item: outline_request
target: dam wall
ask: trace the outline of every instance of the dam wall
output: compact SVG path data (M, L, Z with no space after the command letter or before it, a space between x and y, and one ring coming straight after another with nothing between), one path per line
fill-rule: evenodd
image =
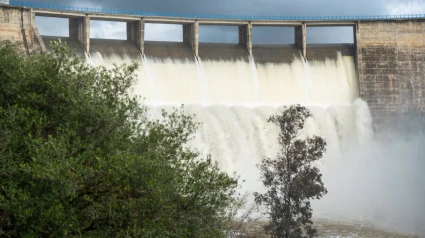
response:
M36 52L44 52L49 49L48 42L59 37L40 36L34 21L35 16L69 18L69 37L60 37L80 54L99 55L104 58L122 56L121 58L141 59L141 56L154 59L157 64L161 60L184 61L196 63L201 60L207 63L215 61L247 62L246 71L251 71L254 83L256 77L270 77L270 65L284 65L281 72L288 72L295 67L293 63L304 65L299 69L304 72L292 72L290 77L296 78L301 74L314 80L307 79L309 85L316 87L318 91L309 93L330 99L315 101L324 104L347 104L354 98L360 97L368 103L372 114L375 128L387 125L407 112L425 112L425 19L420 17L409 19L404 18L390 19L370 18L354 20L349 17L334 19L291 19L287 20L278 18L252 19L235 18L231 19L218 19L202 17L143 16L99 13L94 11L82 12L21 7L2 5L0 9L0 41L8 40L17 43L23 51L29 54ZM355 84L350 83L351 90L341 90L349 93L343 101L342 96L334 97L327 95L342 94L334 91L338 84L330 85L334 80L315 81L311 74L322 74L332 77L327 70L313 70L318 64L329 65L330 60L338 65L338 59L353 61L357 79ZM346 26L353 27L355 44L313 45L307 43L307 28L319 26ZM294 45L255 45L252 41L252 30L254 26L294 27ZM237 26L239 44L217 44L199 42L199 28L203 25L216 25ZM90 20L101 20L126 22L127 40L90 39ZM145 41L145 23L178 24L182 26L183 42L153 42ZM286 102L282 96L275 96L273 100L260 102L273 104L304 103L295 97ZM282 88L281 91L291 93L291 88ZM281 87L288 87L295 83L283 83ZM203 70L198 66L199 75L202 79ZM279 71L274 70L274 77L279 77ZM263 98L269 98L270 94L264 93ZM256 94L261 98L261 91ZM189 102L197 102L193 99Z
M358 63L359 85L360 97L367 101L376 125L384 125L390 123L392 119L397 118L408 112L425 112L425 21L408 21L379 21L359 22L357 27L356 36L356 43Z
M3 42L7 41L17 45L21 51L28 55L34 53L46 52L46 47L45 47L37 28L35 24L35 14L33 10L25 8L4 6L0 6L0 46Z

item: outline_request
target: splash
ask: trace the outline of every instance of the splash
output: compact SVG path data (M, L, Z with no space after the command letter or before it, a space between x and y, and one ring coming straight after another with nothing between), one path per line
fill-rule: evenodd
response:
M89 65L94 66L94 63L90 54L84 51L86 61Z

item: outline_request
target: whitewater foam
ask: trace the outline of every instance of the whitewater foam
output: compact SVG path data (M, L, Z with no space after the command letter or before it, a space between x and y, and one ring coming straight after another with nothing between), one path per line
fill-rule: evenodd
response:
M160 116L160 109L170 110L184 103L186 112L196 115L196 120L203 124L191 145L204 155L211 154L219 163L222 168L229 172L236 171L248 180L249 175L256 170L255 164L259 163L264 156L274 156L278 151L276 130L266 122L269 116L283 110L284 106L299 103L308 107L314 115L307 123L304 135L316 134L325 137L328 143L331 153L338 153L356 138L359 142L364 137L370 137L370 119L352 120L358 116L369 116L367 105L353 104L358 95L357 83L353 57L334 53L338 55L335 60L304 62L303 58L294 56L292 64L276 63L256 64L253 56L250 62L242 61L204 60L194 57L194 61L165 58L155 58L142 55L141 66L137 72L138 82L134 91L138 95L146 98L146 103L154 115ZM104 60L98 52L91 57L95 65L103 65L109 67L123 62L123 56L111 56Z

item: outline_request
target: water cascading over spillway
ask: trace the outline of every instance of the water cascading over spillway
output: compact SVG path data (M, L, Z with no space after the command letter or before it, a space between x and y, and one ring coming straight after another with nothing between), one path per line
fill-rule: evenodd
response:
M358 96L358 85L353 56L341 53L338 49L331 49L331 57L305 62L298 51L291 49L286 51L267 47L255 47L253 60L248 60L245 52L239 48L218 44L204 44L199 47L207 50L196 59L189 48L180 43L167 43L151 42L152 50L139 57L141 65L138 71L138 82L135 88L135 93L144 97L151 110L152 117L160 117L162 109L169 110L183 104L188 114L196 114L196 119L203 124L191 144L205 155L210 154L218 161L221 168L230 173L236 171L245 182L242 187L247 191L256 191L261 187L256 166L264 156L274 157L278 151L277 132L267 121L269 116L282 110L284 106L297 103L307 106L315 116L308 123L304 132L307 135L317 134L326 138L329 146L328 154L338 154L350 143L361 141L370 136L370 120L358 117L370 117L367 107L360 102L352 106ZM108 66L129 62L130 54L116 54L106 47L103 49L95 45L91 54L94 64ZM273 56L275 62L266 62L270 52L279 52L283 59L279 63L279 56ZM175 52L170 53L171 46Z
M351 221L362 224L374 224L390 230L412 232L425 238L425 218L423 211L425 204L425 176L422 170L425 165L423 158L425 138L423 134L413 134L407 139L397 134L391 139L372 139L371 117L367 104L359 99L358 82L355 69L353 45L308 45L307 50L308 61L304 61L299 51L294 46L270 45L253 45L253 59L249 59L243 47L239 45L199 43L199 58L195 58L190 47L184 43L172 42L145 42L145 55L141 55L133 43L129 41L98 39L91 39L90 55L85 55L90 64L111 67L115 64L129 63L135 60L140 63L134 92L145 98L152 118L161 118L161 109L170 110L183 104L187 113L196 114L196 120L202 123L190 146L202 152L203 157L210 153L222 169L230 173L236 171L242 182L242 192L262 192L257 165L264 156L275 157L279 147L277 143L278 130L266 122L270 115L280 112L285 106L297 103L307 106L314 115L307 122L302 134L307 136L315 134L324 137L327 142L327 151L320 163L320 167L328 194L318 201L313 201L314 215L326 219ZM84 50L76 39L62 38L71 48L84 57ZM43 36L44 43L58 38Z
M309 136L314 134L324 137L327 142L327 152L319 164L328 194L320 200L312 203L315 216L335 220L344 220L378 225L386 229L425 234L422 224L425 220L420 208L424 206L425 187L416 181L425 181L421 170L423 143L423 136L415 137L413 143L399 138L391 142L372 140L371 117L367 104L359 99L358 84L355 68L353 46L310 46L307 61L302 58L299 51L290 46L261 45L253 47L253 59L249 60L242 46L200 43L200 57L196 59L189 46L183 43L145 42L145 55L141 56L131 42L91 39L91 58L94 65L112 66L137 60L141 65L137 72L138 81L133 92L145 98L152 118L160 118L162 108L169 111L183 104L187 113L196 115L195 119L202 123L190 146L202 152L203 157L210 153L222 169L230 173L236 171L242 182L241 192L261 192L263 188L259 178L259 172L256 166L264 156L275 157L279 148L277 141L278 131L266 121L270 115L280 112L285 106L297 103L307 106L314 115L307 122L302 134Z

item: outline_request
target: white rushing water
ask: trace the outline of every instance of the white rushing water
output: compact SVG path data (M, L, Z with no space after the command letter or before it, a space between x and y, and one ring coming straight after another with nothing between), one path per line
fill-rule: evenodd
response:
M253 181L252 175L256 170L255 165L265 156L273 157L279 148L276 142L277 131L266 122L269 116L283 110L284 106L299 103L305 105L313 112L314 116L308 123L305 135L319 134L327 139L330 153L339 153L351 142L364 140L371 137L371 121L367 106L359 106L362 102L355 102L358 96L358 89L353 57L338 55L337 59L320 62L305 62L300 57L291 64L255 64L255 61L217 61L196 59L192 61L150 58L145 56L141 57L142 64L138 72L139 80L134 92L146 98L153 117L160 117L162 108L169 110L184 103L187 113L196 114L196 119L203 124L191 145L205 154L211 153L223 169L229 172L235 171L248 181ZM104 60L100 54L93 54L93 61L98 65L112 66L123 62L120 57L111 57ZM367 121L360 126L355 123Z
M339 55L337 60L304 63L303 60L297 59L291 64L258 64L241 61L216 61L201 59L190 61L167 59L157 59L143 56L139 72L139 80L136 90L137 94L147 97L149 103L155 102L165 105L188 104L233 105L279 106L300 103L307 105L317 105L323 107L331 105L339 105L350 106L358 96L358 86L353 58L349 56L343 56ZM120 57L111 57L104 60L100 54L96 53L91 56L95 64L111 66L115 63L124 63ZM154 88L154 95L150 91Z
M269 116L283 110L284 106L298 103L307 106L313 114L303 131L306 136L315 134L324 137L328 143L327 152L320 166L329 192L323 199L314 203L318 216L352 219L370 219L380 224L387 220L380 216L391 216L391 222L386 222L387 227L397 221L398 229L417 232L422 232L419 223L424 222L425 202L417 198L425 195L425 188L423 181L417 186L406 188L405 184L414 183L411 179L423 178L416 167L415 163L425 164L416 158L414 153L408 158L402 158L409 161L397 174L395 168L401 164L403 151L411 151L409 145L418 146L413 148L424 151L419 145L424 138L415 140L411 143L398 141L399 147L392 147L373 140L372 121L367 104L359 99L358 84L353 57L337 54L336 59L331 60L304 62L298 57L290 64L257 64L253 61L216 61L205 59L188 60L160 59L142 56L135 93L145 97L152 117L160 117L162 109L171 110L181 104L185 104L185 110L191 114L196 114L196 120L202 124L190 146L202 152L204 156L210 153L222 169L230 173L236 171L244 182L241 189L249 192L262 191L257 165L264 156L274 157L278 150L276 129L266 122ZM108 66L125 62L119 57L111 57L104 60L100 54L93 54L92 59L94 64ZM371 191L379 188L382 184L387 185L385 194ZM394 212L392 206L402 201L407 208L406 213L399 205ZM396 183L392 194L389 183ZM414 175L404 176L409 173L412 165ZM385 181L386 176L393 178ZM409 218L416 218L410 222Z

